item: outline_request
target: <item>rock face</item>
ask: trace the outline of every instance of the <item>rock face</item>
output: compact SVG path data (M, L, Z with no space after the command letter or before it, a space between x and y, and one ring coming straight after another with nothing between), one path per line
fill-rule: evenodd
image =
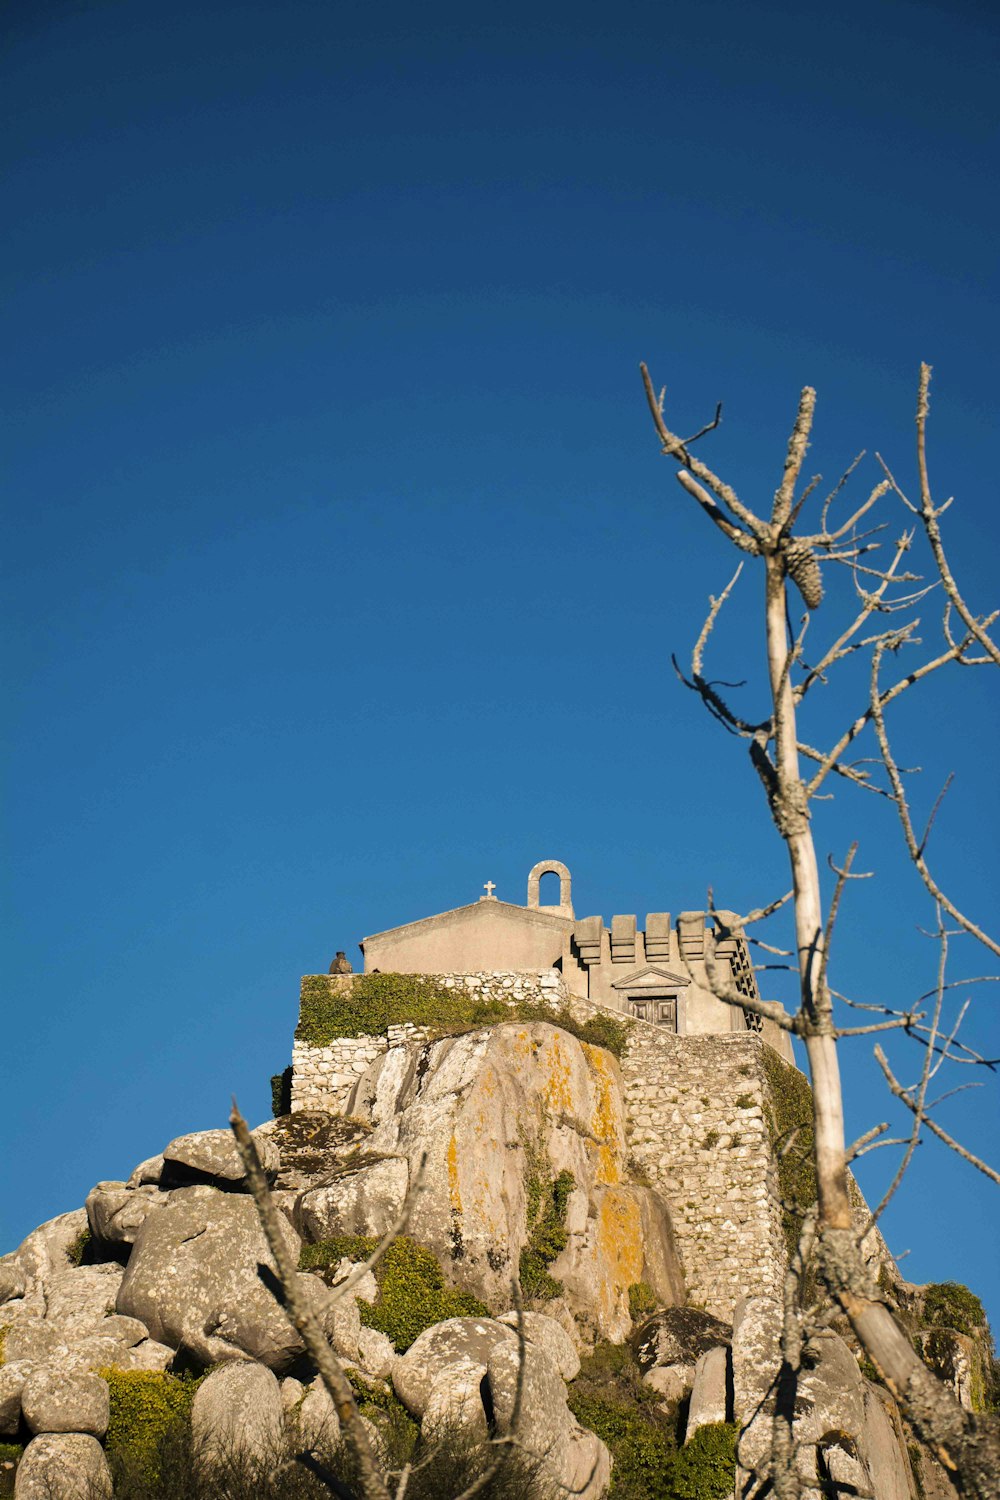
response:
M231 1458L247 1459L267 1470L274 1468L281 1459L283 1437L283 1408L280 1388L273 1372L260 1364L230 1363L212 1371L200 1385L195 1395L191 1413L192 1435L200 1460L209 1466Z
M408 1232L432 1248L444 1264L460 1263L462 1284L493 1304L503 1300L532 1232L530 1199L541 1174L571 1173L575 1184L567 1211L568 1242L550 1271L563 1282L571 1310L605 1337L620 1338L629 1331L628 1287L645 1280L665 1305L682 1302L685 1290L665 1205L653 1190L627 1181L624 1108L619 1071L613 1056L545 1023L508 1024L429 1044L417 1042L390 1048L363 1074L345 1110L374 1126L365 1146L378 1160L353 1176L349 1192L352 1206L363 1202L365 1171L391 1181L392 1200L399 1203L424 1151L428 1160ZM308 1192L302 1202L303 1226L315 1227L319 1196L347 1193L339 1187Z
M285 1369L302 1348L297 1335L257 1272L260 1265L275 1271L252 1200L203 1185L172 1191L167 1206L146 1218L137 1235L117 1300L117 1312L140 1319L155 1340L187 1350L204 1365L235 1358L252 1358L278 1371ZM283 1231L290 1254L298 1258L299 1236L283 1220Z
M191 1133L176 1138L163 1150L163 1165L159 1180L161 1186L182 1186L205 1181L211 1185L229 1186L241 1184L245 1181L245 1171L231 1131L218 1129ZM266 1173L273 1179L277 1174L279 1160L277 1151L266 1135L255 1133L254 1137L261 1163Z
M21 1392L21 1407L25 1421L33 1433L84 1433L102 1439L107 1431L109 1416L109 1391L106 1382L95 1375L85 1374L68 1374L51 1365L45 1365L30 1375Z
M111 1476L103 1450L95 1438L77 1433L67 1434L45 1434L37 1436L28 1444L17 1470L15 1494L17 1500L104 1500L112 1500Z
M849 1492L876 1494L879 1500L904 1500L907 1490L908 1464L886 1410L891 1398L865 1380L851 1351L837 1334L829 1332L811 1339L798 1380L794 1405L794 1436L798 1446L798 1466L811 1500L821 1493L820 1479L825 1473ZM738 1453L744 1475L763 1465L769 1452L775 1400L774 1391L780 1360L781 1309L770 1298L752 1297L739 1304L734 1315L732 1350L732 1380L735 1417L742 1427Z

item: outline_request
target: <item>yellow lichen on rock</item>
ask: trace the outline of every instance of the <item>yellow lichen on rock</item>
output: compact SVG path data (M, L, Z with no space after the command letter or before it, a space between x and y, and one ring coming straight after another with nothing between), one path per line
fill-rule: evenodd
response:
M597 1215L597 1247L599 1262L606 1271L598 1292L607 1322L612 1323L619 1311L619 1304L627 1297L628 1287L643 1279L644 1258L641 1209L631 1189L610 1187L602 1196Z
M590 1072L596 1099L590 1122L590 1131L596 1145L595 1182L602 1184L614 1184L621 1181L620 1143L624 1133L624 1123L618 1103L620 1099L620 1091L610 1058L602 1049L583 1043L582 1047Z
M452 1133L449 1142L446 1155L448 1173L450 1206L453 1212L457 1214L462 1214L462 1202L459 1184L458 1157L456 1135Z

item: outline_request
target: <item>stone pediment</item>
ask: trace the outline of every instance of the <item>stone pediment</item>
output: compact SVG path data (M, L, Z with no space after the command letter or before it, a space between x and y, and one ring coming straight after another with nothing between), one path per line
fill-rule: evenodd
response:
M689 977L679 975L665 968L658 966L646 966L631 973L614 982L612 987L616 990L640 990L644 989L655 990L688 986L691 982Z

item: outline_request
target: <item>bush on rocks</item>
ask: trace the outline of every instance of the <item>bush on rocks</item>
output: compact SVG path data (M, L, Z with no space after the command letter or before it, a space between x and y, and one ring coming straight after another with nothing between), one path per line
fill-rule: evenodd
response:
M403 1353L424 1330L445 1319L464 1316L488 1316L488 1308L476 1297L446 1285L441 1267L431 1252L406 1236L400 1236L391 1245L374 1271L380 1294L375 1304L359 1301L362 1324L387 1334L397 1352ZM378 1241L368 1237L338 1236L301 1249L300 1264L301 1269L334 1270L343 1257L363 1262L374 1250Z

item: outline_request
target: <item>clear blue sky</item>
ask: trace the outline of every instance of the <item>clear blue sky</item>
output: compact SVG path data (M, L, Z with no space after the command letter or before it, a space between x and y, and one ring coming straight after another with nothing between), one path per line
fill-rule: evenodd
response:
M767 505L800 386L821 393L811 465L833 478L860 447L879 448L910 483L914 389L919 359L935 364L932 458L941 496L954 492L951 550L977 609L996 605L997 19L987 4L852 0L835 7L750 3L471 6L179 0L171 5L12 1L4 15L5 299L8 943L0 1248L185 1131L223 1123L231 1092L255 1118L268 1113L268 1077L289 1061L299 979L370 932L476 898L487 878L521 901L527 868L543 855L571 865L579 913L700 907L710 882L721 904L749 908L786 888L783 861L742 747L708 722L671 673L731 566L725 547L678 490L653 440L636 373L643 357L666 384L677 428L692 431L725 399L710 458L752 503ZM984 922L997 910L996 683L957 670L900 715L901 758L928 768L916 805L923 815L948 769L958 773L932 845L941 874ZM840 796L817 811L819 846L840 856L853 836L878 878L850 892L834 980L864 999L906 1003L932 983L934 950L915 930L932 915L906 878L887 805ZM911 1278L967 1280L999 1313L995 1189L929 1144L884 1222ZM757 584L746 583L718 635L717 675L757 680ZM845 1058L851 1131L890 1117L865 1038ZM996 1091L993 1085L943 1106L943 1121L996 1160ZM982 993L969 1039L1000 1053L995 1002ZM894 1162L883 1152L862 1179L876 1197ZM990 971L989 961L957 954L954 977ZM836 622L833 599L813 623L819 641ZM864 687L852 678L838 712L853 711Z

